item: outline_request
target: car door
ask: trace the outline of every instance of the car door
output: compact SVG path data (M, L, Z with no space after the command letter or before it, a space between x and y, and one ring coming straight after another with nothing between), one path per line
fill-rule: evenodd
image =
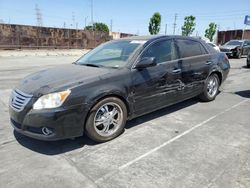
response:
M176 41L179 54L180 58L180 63L182 71L182 76L181 74L183 85L184 83L183 94L184 98L189 98L198 94L203 90L204 84L205 81L208 76L210 68L213 64L213 60L211 59L211 55L207 52L203 45L198 41L193 40L189 39L177 39Z
M243 44L242 56L243 55L248 55L249 52L250 54L250 41L248 40L246 40Z
M145 68L140 70L136 69L132 69L132 75L134 106L135 114L140 115L149 112L167 105L178 99L181 88L181 84L180 80L181 70L178 63L178 60L176 60L176 51L173 40L162 40L155 42L147 47L138 58L137 63L144 57L154 57L157 64L156 66Z

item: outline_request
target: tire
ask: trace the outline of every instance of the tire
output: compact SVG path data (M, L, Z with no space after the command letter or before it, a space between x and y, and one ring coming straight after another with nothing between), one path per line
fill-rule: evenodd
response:
M247 61L247 68L250 68L250 62L248 63Z
M199 97L202 101L207 102L213 101L216 97L218 93L220 84L220 82L219 78L217 74L211 74L207 79L205 83L204 89L203 90L203 91L202 95L201 93Z
M236 57L239 59L240 59L242 55L241 51L239 52L238 53Z
M127 110L126 106L123 101L115 97L109 97L104 99L99 102L90 110L89 115L86 122L85 128L87 136L91 139L97 142L104 142L109 141L115 138L121 134L124 129L127 119Z

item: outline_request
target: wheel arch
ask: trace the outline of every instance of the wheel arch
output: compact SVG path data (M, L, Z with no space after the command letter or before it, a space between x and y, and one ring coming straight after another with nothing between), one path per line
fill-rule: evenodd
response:
M222 78L222 73L218 70L215 70L211 71L208 77L213 74L215 74L219 77L220 85L222 84L223 76Z
M104 94L95 98L91 104L89 104L88 112L84 122L84 131L85 129L85 128L87 120L89 117L91 109L99 102L107 98L114 97L119 99L125 104L127 111L127 120L130 117L131 113L131 108L132 108L129 103L124 96L121 95L117 93L108 93Z

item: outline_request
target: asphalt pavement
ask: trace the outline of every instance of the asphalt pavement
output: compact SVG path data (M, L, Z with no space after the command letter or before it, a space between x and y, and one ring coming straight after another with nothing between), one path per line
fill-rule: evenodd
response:
M71 63L79 56L31 57L0 57L0 182L0 187L58 187L62 188L67 187L116 187L190 187L194 188L209 187L250 187L250 70L245 67L246 58L238 59L230 59L231 69L229 76L225 83L221 92L213 102L207 103L201 102L197 99L191 99L133 120L128 123L123 134L117 138L109 142L101 144L96 144L85 136L80 137L74 140L67 140L52 142L47 142L31 139L14 132L9 122L8 109L8 101L11 90L22 78L31 73L44 69Z

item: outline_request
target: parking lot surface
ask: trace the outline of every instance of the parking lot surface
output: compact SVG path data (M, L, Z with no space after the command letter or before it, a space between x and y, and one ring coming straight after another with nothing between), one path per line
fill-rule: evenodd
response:
M230 59L231 67L230 74L224 85L222 90L214 102L206 103L201 102L197 99L191 99L133 120L128 123L124 132L121 136L109 142L101 144L96 144L84 136L73 140L67 140L52 142L37 141L14 132L9 122L8 109L8 99L12 88L25 76L33 72L63 64L68 64L79 58L75 56L61 56L51 57L0 57L0 183L0 187L75 187L169 187L233 187L250 187L250 69L245 68L246 58L238 59Z

